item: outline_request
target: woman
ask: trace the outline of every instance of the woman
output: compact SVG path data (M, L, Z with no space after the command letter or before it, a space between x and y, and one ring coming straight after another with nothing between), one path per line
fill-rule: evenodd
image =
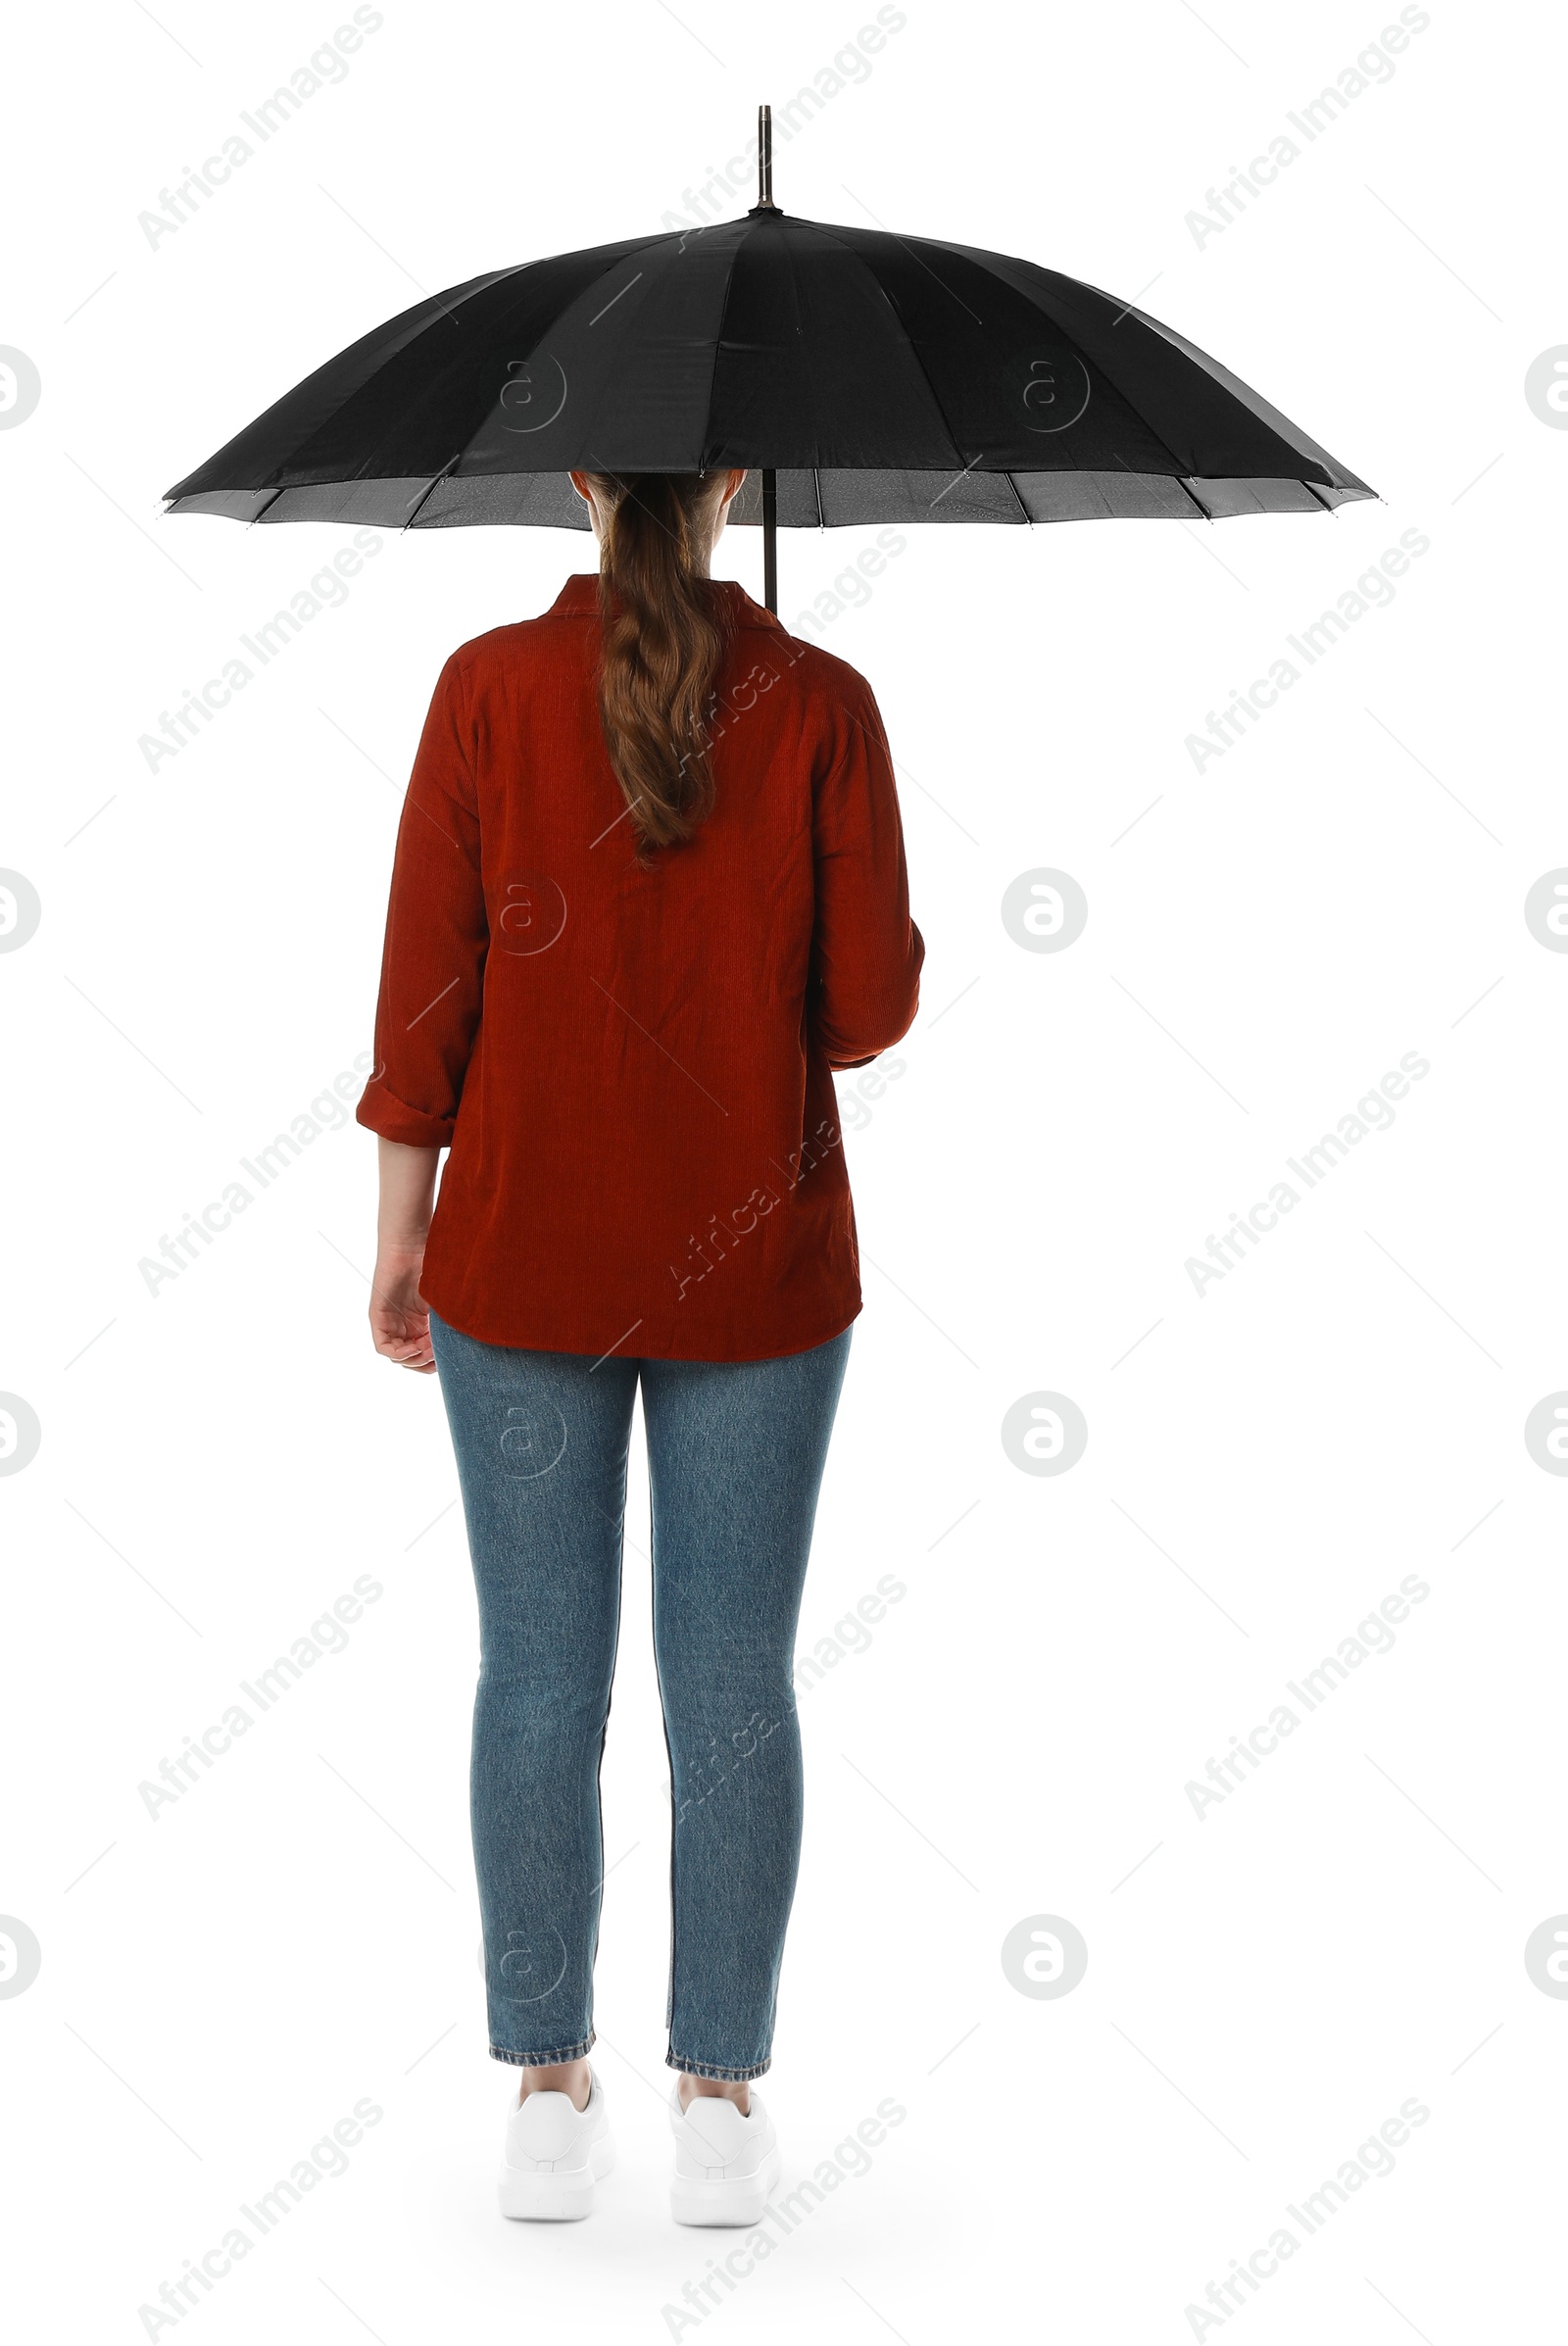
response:
M572 576L548 613L466 644L441 671L398 831L376 1028L376 1067L357 1113L381 1139L378 1247L369 1321L379 1353L439 1379L457 1456L482 1628L470 1782L492 2056L522 2071L502 2173L502 2211L515 2217L583 2217L612 2157L602 2084L587 2061L603 1859L598 1782L615 1655L626 1463L634 1396L641 1386L652 1487L654 1631L673 1803L669 2023L677 2222L754 2224L779 2173L775 2133L751 2083L766 2071L801 1833L802 1765L792 1687L793 1645L820 1479L860 1293L832 1069L863 1065L907 1031L924 949L909 916L900 815L887 745L870 688L845 663L791 637L735 584L710 579L710 552L744 472L572 476L600 544L600 576Z

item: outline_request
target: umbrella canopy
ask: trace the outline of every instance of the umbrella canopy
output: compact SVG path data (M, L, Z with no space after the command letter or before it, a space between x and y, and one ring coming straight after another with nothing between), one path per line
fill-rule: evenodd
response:
M1113 517L1209 519L1248 513L1318 511L1376 494L1281 414L1203 352L1132 305L1037 264L958 244L795 219L773 205L763 122L762 200L741 220L698 230L657 233L493 271L412 307L327 362L168 493L169 510L275 523L310 519L426 529L481 524L589 525L568 471L749 469L730 520L801 527L958 522L1012 524Z

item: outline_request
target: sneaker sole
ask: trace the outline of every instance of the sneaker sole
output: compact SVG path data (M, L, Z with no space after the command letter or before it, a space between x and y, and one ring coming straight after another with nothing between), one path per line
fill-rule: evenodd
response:
M753 2226L760 2222L766 2200L779 2179L781 2161L776 2144L766 2155L761 2167L755 2175L721 2180L702 2180L677 2176L671 2186L670 2201L673 2221L684 2225L715 2227Z
M503 2168L499 2187L500 2210L505 2219L520 2221L567 2222L585 2219L592 2211L596 2180L611 2172L615 2161L611 2137L603 2135L591 2146L588 2167L566 2170Z

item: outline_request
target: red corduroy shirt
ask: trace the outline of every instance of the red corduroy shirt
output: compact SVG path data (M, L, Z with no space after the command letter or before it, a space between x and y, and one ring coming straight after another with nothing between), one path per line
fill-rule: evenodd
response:
M441 670L398 829L375 1034L375 1069L358 1107L358 1121L397 1143L449 1148L420 1279L423 1297L450 1326L489 1344L585 1354L733 1361L782 1355L827 1342L860 1310L856 1224L830 1070L862 1064L904 1036L915 1014L923 944L910 916L902 828L889 751L871 688L845 662L793 637L733 581L718 585L728 639L710 727L717 805L691 840L640 865L597 714L598 579L575 575L544 616L492 631L458 650Z

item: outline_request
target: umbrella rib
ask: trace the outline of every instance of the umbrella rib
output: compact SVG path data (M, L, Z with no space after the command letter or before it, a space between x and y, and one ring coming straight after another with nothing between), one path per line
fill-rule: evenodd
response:
M402 526L404 530L411 528L435 487L453 471L461 457L462 451L458 451L430 480L419 496L408 517Z
M1008 468L1003 475L1011 490L1026 524L1033 527L1033 519L1018 490L1012 471Z
M819 472L818 467L813 464L811 470L813 493L817 516L817 525L820 531L826 528L825 517L821 495Z
M1177 481L1204 521L1213 522L1214 515L1196 495L1187 476L1176 475Z

